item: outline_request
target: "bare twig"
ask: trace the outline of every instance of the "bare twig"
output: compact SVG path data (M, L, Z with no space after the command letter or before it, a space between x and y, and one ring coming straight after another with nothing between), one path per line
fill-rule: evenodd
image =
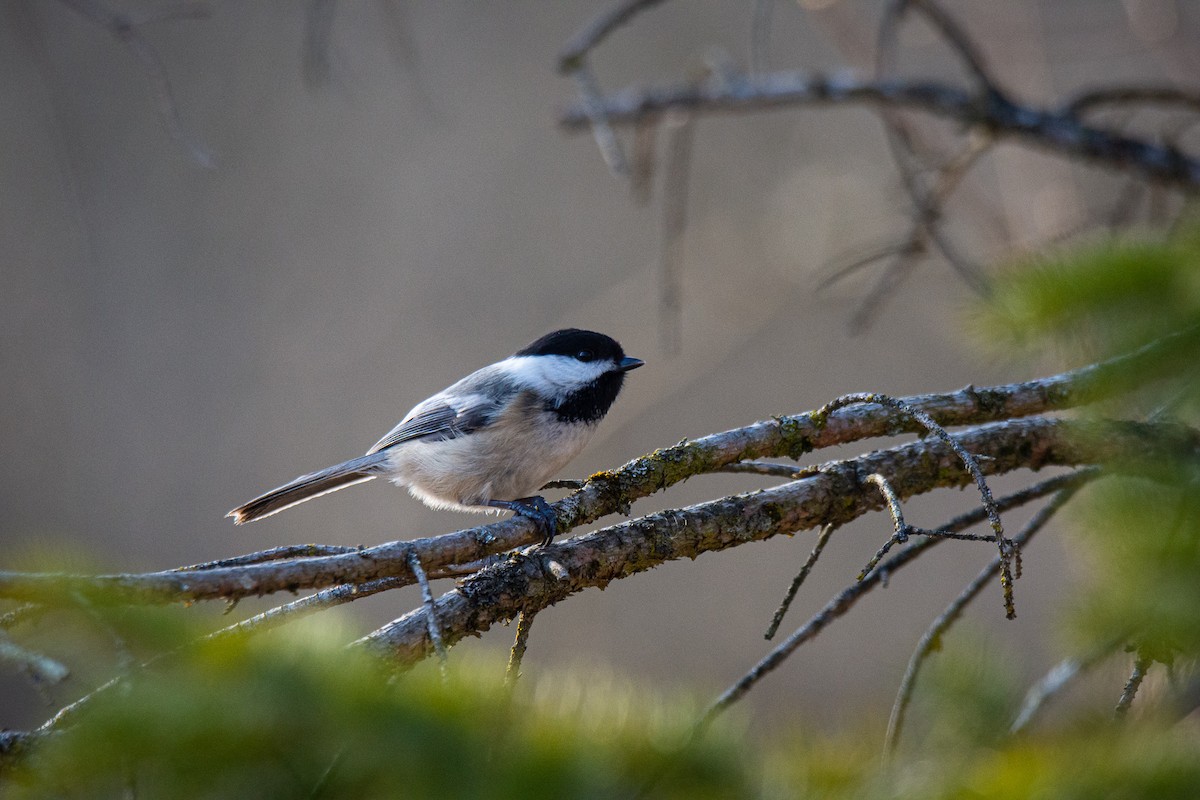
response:
M142 66L143 70L154 85L159 115L173 139L184 147L196 163L209 169L216 166L215 158L205 145L189 131L182 121L169 78L159 53L141 34L140 27L151 22L206 17L209 12L206 3L188 3L158 14L152 14L140 19L113 10L99 0L59 0L79 14L105 30L126 47Z
M888 483L886 478L882 475L876 473L866 477L865 481L874 485L879 489L885 501L886 506L893 520L894 528L893 536L889 538L889 543L884 546L860 573L857 579L862 580L879 561L890 547L892 543L904 543L908 541L909 527L905 521L899 497Z
M214 641L266 631L303 618L316 612L328 609L385 591L408 585L408 581L397 578L383 578L361 584L335 586L266 611L213 632L203 637L200 641ZM108 681L57 712L52 718L38 729L38 735L61 729L71 722L94 698L124 683L133 671ZM152 657L136 667L143 670L178 656L190 650L194 643Z
M969 534L943 529L927 529L905 524L901 530L896 531L877 551L859 573L856 579L861 580L867 576L891 550L895 545L903 543L913 536L918 536L965 541L985 541L991 543L995 542L994 536L986 535Z
M894 295L899 286L904 283L913 272L920 261L928 253L923 234L919 232L920 226L917 226L915 235L910 235L908 244L901 247L862 300L847 323L847 329L854 336L868 329L886 300Z
M1095 650L1083 658L1067 658L1057 664L1027 691L1021 708L1009 729L1010 734L1016 734L1026 729L1045 704L1065 688L1078 676L1090 669L1101 660L1109 655L1119 643L1113 642Z
M27 649L13 642L7 634L0 632L0 661L6 662L26 671L37 683L58 684L69 676L69 669L60 662L47 656Z
M683 248L687 217L688 189L695 125L691 114L668 115L664 125L667 135L667 161L664 180L660 264L661 284L660 307L661 335L664 348L668 353L677 353L680 347L681 336Z
M975 82L979 84L979 89L991 92L999 92L995 79L987 68L981 52L978 47L962 27L933 0L893 0L885 14L885 26L889 25L895 26L909 9L919 12L935 27L942 37L957 53Z
M1001 566L1001 559L996 557L982 569L979 573L931 624L923 634L909 660L890 715L884 746L885 759L889 758L896 748L903 728L906 712L911 700L917 678L923 665L932 652L940 647L945 632L958 620L968 604L975 599ZM1098 469L1078 472L1079 481L1059 491L1052 500L1031 518L1013 540L1018 547L1022 547L1040 531L1045 525L1075 494L1087 481L1098 476Z
M561 73L570 73L577 69L580 62L611 33L627 23L635 16L642 11L659 4L663 0L623 0L593 19L589 24L575 34L561 51L558 58L558 68Z
M1088 90L1077 95L1063 106L1064 113L1080 116L1105 106L1152 105L1162 105L1177 106L1200 114L1200 93L1171 86L1130 86L1122 87L1106 86Z
M226 636L241 635L271 629L314 613L368 597L386 591L409 585L410 581L400 578L381 578L359 584L346 584L323 589L307 596L273 608L209 634L207 638L214 639Z
M630 190L635 202L641 206L649 202L652 192L656 158L656 143L659 120L649 119L635 125L633 140L633 150L630 168Z
M835 528L833 524L826 524L818 535L817 541L800 571L793 580L788 590L776 611L769 626L764 635L765 639L769 640L773 639L781 623L796 595L823 551Z
M863 580L851 584L845 588L784 641L778 645L712 703L697 724L697 731L703 730L722 712L742 698L761 680L779 666L801 645L814 638L835 619L846 613L862 596L883 583L884 575L891 575L943 540L938 538L927 538L910 545L891 557ZM997 503L998 509L1007 510L1060 490L1085 479L1086 473L1076 473L1052 478L1001 499ZM987 519L986 512L980 507L950 521L942 527L946 530L960 531Z
M823 291L856 272L872 264L889 257L914 256L921 254L915 250L918 246L909 236L904 242L899 243L893 242L881 247L869 250L865 254L854 257L845 264L840 264L828 270L828 274L820 280L816 287L816 291Z
M975 457L942 427L926 413L899 400L877 393L847 394L823 407L818 414L851 404L863 402L884 405L898 410L910 416L948 444L960 458L974 479L982 499L982 504L988 515L1000 556L1000 576L1004 597L1006 616L1010 619L1016 618L1012 587L1014 576L1013 566L1015 553L1019 552L1010 539L1005 536L1003 526L984 475ZM903 516L896 517L898 506L892 513L899 527L903 525ZM890 504L893 497L884 492Z
M604 161L612 174L625 177L630 172L628 164L619 140L607 116L597 78L585 59L580 59L576 67L570 74L574 78L581 102L588 113L594 138Z
M175 568L181 572L220 569L285 560L355 553L363 550L361 546L326 545L316 544L302 544L300 545L286 545L230 558L211 561Z
M918 260L926 256L932 245L973 289L984 295L989 286L980 269L962 256L946 237L940 226L943 204L959 185L971 167L991 146L993 137L977 127L968 132L967 145L956 156L938 167L935 184L928 188L913 160L917 135L902 117L886 106L879 111L887 133L887 141L904 188L913 204L913 220L906 239L894 248L894 258L850 320L850 330L856 334L866 329L895 289L914 269ZM984 68L982 60L971 41L940 8L932 3L897 0L888 6L882 19L876 52L876 80L888 79L895 67L898 23L911 5L927 16L959 52L987 97L1003 97Z
M416 553L412 552L409 557L409 565L421 589L422 599L426 612L426 618L428 634L434 650L438 658L443 678L447 679L447 652L441 634L434 607L434 600L428 579Z
M1151 658L1144 655L1139 651L1136 656L1132 670L1114 710L1114 719L1121 720L1127 716L1129 709L1152 662Z
M527 608L520 611L517 617L517 628L514 643L511 649L510 656L506 671L506 684L510 689L515 686L520 676L521 665L528 645L528 639L532 624L537 612L531 608Z

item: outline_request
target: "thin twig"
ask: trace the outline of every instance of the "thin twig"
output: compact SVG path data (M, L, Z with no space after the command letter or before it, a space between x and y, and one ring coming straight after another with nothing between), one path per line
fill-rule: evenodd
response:
M819 281L816 287L817 292L823 291L856 272L886 258L900 256L915 248L910 236L905 241L898 243L893 242L881 247L870 250L863 255L854 257L846 263L829 268L826 275Z
M215 158L208 149L183 123L165 66L159 53L142 35L139 29L144 23L207 16L209 7L202 3L191 3L165 13L155 14L139 19L113 10L99 0L59 0L64 4L105 30L128 49L138 61L155 88L159 116L173 139L184 147L198 164L207 168L215 168Z
M313 613L335 607L393 589L409 586L409 581L399 578L383 578L363 583L340 585L320 590L310 595L270 609L216 631L204 638L212 639L267 630L300 619Z
M281 546L239 556L179 567L174 570L181 572L220 569L292 559L311 558L360 552L364 549L360 546L327 545L317 544L301 544Z
M0 632L0 661L6 662L26 671L37 683L56 684L66 679L70 673L69 669L59 661L16 644L7 634Z
M894 533L877 551L872 558L861 570L856 579L861 580L873 570L884 556L897 544L906 542L910 537L919 536L965 541L987 542L994 544L995 540L993 535L970 534L942 529L927 529L905 524L902 530Z
M943 635L960 617L968 604L973 601L992 579L1001 564L1001 558L993 558L932 623L923 634L909 660L892 708L884 744L885 762L895 752L903 727L907 709L910 704L916 681L922 667L932 652L940 647ZM1058 511L1072 498L1088 479L1098 476L1098 470L1086 474L1080 471L1080 481L1059 491L1049 503L1037 512L1013 539L1017 546L1022 547L1040 531Z
M1058 694L1077 677L1093 667L1098 662L1112 653L1119 643L1115 641L1096 649L1086 656L1081 658L1075 657L1064 659L1057 664L1027 691L1020 710L1009 729L1010 734L1017 734L1026 729L1047 702Z
M908 279L927 252L923 234L918 233L910 237L908 245L901 248L880 275L854 311L847 323L847 329L851 335L858 335L867 330L878 315L885 301L894 295L899 287Z
M537 611L527 607L518 614L515 640L510 653L510 658L506 670L505 684L511 689L515 686L520 676L521 665L528 645L528 637Z
M894 533L868 564L859 574L857 579L861 581L882 558L893 544L907 542L909 533L909 527L905 522L900 499L882 474L875 473L866 477L865 481L876 486L884 497L885 503L892 517L894 526Z
M344 746L334 755L329 764L319 777L308 795L308 800L318 800L323 795L331 780L336 770L344 758L347 751L346 747Z
M874 570L866 579L850 584L786 639L765 656L737 681L728 688L710 705L696 725L697 733L706 728L721 713L742 698L761 680L784 662L799 646L812 639L835 619L845 614L862 596L883 583L883 576L889 576L913 561L931 547L945 540L938 538L927 538L911 544L885 561L881 568ZM1081 470L1075 473L1052 478L1000 499L996 504L998 509L1005 510L1014 508L1092 477L1089 471ZM984 509L976 508L948 522L942 529L959 531L988 519Z
M645 205L651 199L656 160L657 134L660 120L654 119L647 119L636 124L634 129L630 181L630 192L636 204Z
M694 119L691 114L668 115L665 122L667 160L664 177L660 263L660 328L663 347L669 353L678 353L681 344L682 284L684 235L687 223L688 191L695 127Z
M1147 105L1164 105L1177 106L1200 113L1200 93L1172 86L1106 86L1085 91L1075 96L1063 106L1064 113L1076 116L1082 115L1104 106Z
M996 81L986 66L982 53L978 47L957 21L932 0L896 0L889 10L895 9L894 19L898 22L907 10L911 8L919 12L936 28L943 38L959 56L974 80L978 83L981 90L1000 93Z
M1006 536L989 487L976 459L952 436L926 413L900 400L877 393L860 393L843 396L823 407L818 414L854 403L875 403L893 408L912 417L949 445L959 457L974 479L982 499L982 504L988 516L1000 555L1000 576L1007 619L1014 619L1016 614L1013 597L1014 557L1019 551Z
M885 107L879 110L887 135L887 142L903 186L914 206L914 221L906 244L907 250L919 256L928 253L930 243L973 290L981 294L987 294L988 283L981 270L957 252L941 229L942 206L975 162L989 147L993 137L981 134L980 126L969 128L966 148L937 169L937 180L933 188L927 189L912 161L915 156L915 144L921 140L918 132L897 114ZM940 8L930 3L917 3L916 8L927 16L944 37L961 55L979 85L979 91L989 98L1001 96L971 40ZM912 4L906 0L897 0L887 7L881 20L876 50L875 76L878 81L890 77L895 70L898 28L902 18ZM860 326L865 326L872 316L871 310L863 308L856 316ZM886 295L876 290L877 302L881 304Z
M604 161L611 173L617 176L627 176L630 172L628 164L619 140L607 116L598 80L585 59L580 59L576 68L570 73L575 81L581 102L588 113L594 138Z
M1119 721L1124 719L1127 715L1131 705L1153 660L1139 651L1136 656L1132 670L1114 710L1114 718Z
M782 621L799 590L819 558L836 527L832 524L827 524L821 530L814 546L800 571L793 580L786 594L774 614L771 622L764 635L765 640L773 639Z
M558 70L565 74L574 71L591 50L597 46L614 31L626 24L639 13L663 1L661 0L623 0L595 18L573 36L563 48L558 57Z
M448 657L434 609L434 600L428 579L415 551L409 554L409 565L421 589L422 600L427 612L426 616L428 632L442 672L443 680L447 679L447 665Z
M994 138L975 127L968 135L966 146L936 170L936 180L928 189L911 162L914 133L899 116L883 108L881 116L888 134L887 141L904 188L913 204L913 217L906 238L891 248L892 261L860 304L848 325L851 333L859 333L868 328L885 302L894 295L896 289L913 271L919 261L929 254L931 244L970 287L979 294L986 295L991 289L981 270L958 252L942 230L941 222L945 203L958 187L973 165L991 148Z

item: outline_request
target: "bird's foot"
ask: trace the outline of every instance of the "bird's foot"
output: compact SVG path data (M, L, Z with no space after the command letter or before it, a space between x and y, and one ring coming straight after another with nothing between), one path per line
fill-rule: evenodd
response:
M489 500L487 504L492 507L507 509L533 520L543 535L541 546L547 545L556 537L558 525L557 514L541 495L509 501L503 500Z

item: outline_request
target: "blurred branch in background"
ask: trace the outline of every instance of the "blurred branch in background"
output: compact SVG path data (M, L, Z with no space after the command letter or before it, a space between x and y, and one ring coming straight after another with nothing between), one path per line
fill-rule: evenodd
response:
M933 0L891 0L884 9L875 48L875 74L868 80L838 66L829 73L785 71L767 72L764 67L773 3L756 3L752 31L754 63L748 75L726 65L703 80L647 89L630 87L601 97L590 91L560 114L560 125L571 131L591 127L599 139L602 125L605 150L615 148L611 127L633 125L643 132L670 114L753 113L763 110L864 104L875 108L884 124L895 165L912 204L910 232L900 240L835 270L821 283L824 287L860 270L882 262L883 270L849 322L852 333L869 327L881 307L912 272L917 263L936 251L977 293L986 294L990 283L980 266L949 239L942 223L947 201L972 168L1000 141L1013 141L1112 171L1126 172L1157 187L1191 195L1200 189L1200 159L1179 141L1200 119L1200 92L1168 86L1109 86L1092 88L1057 104L1040 107L1016 99L1007 91L964 26ZM901 22L913 14L924 19L955 54L970 78L967 86L897 76L898 35ZM1163 129L1158 137L1131 135L1118 126L1091 123L1093 112L1113 105L1132 112L1144 107L1167 106L1191 113L1187 123ZM923 137L902 113L908 111L952 120L960 125L963 144L933 167L922 163L919 152L929 149ZM578 64L615 29L648 3L621 3L579 32L560 58L560 70ZM678 320L677 281L664 285L660 311L666 319ZM677 251L679 220L672 216L662 235L671 252ZM663 201L668 208L682 203L668 193Z
M137 16L118 12L99 0L58 0L106 31L127 48L139 63L154 87L159 115L168 132L189 154L198 165L208 168L216 168L216 159L210 150L183 122L166 68L158 51L144 36L141 29L150 24L188 19L206 19L212 14L207 2L182 2L153 13Z

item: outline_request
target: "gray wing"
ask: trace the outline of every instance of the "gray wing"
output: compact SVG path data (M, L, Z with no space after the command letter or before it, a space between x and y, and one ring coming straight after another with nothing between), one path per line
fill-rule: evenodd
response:
M367 451L367 456L404 442L419 439L438 441L455 438L488 425L500 411L501 405L496 399L478 395L455 398L453 403L448 402L444 395L438 395L417 406L392 430Z

